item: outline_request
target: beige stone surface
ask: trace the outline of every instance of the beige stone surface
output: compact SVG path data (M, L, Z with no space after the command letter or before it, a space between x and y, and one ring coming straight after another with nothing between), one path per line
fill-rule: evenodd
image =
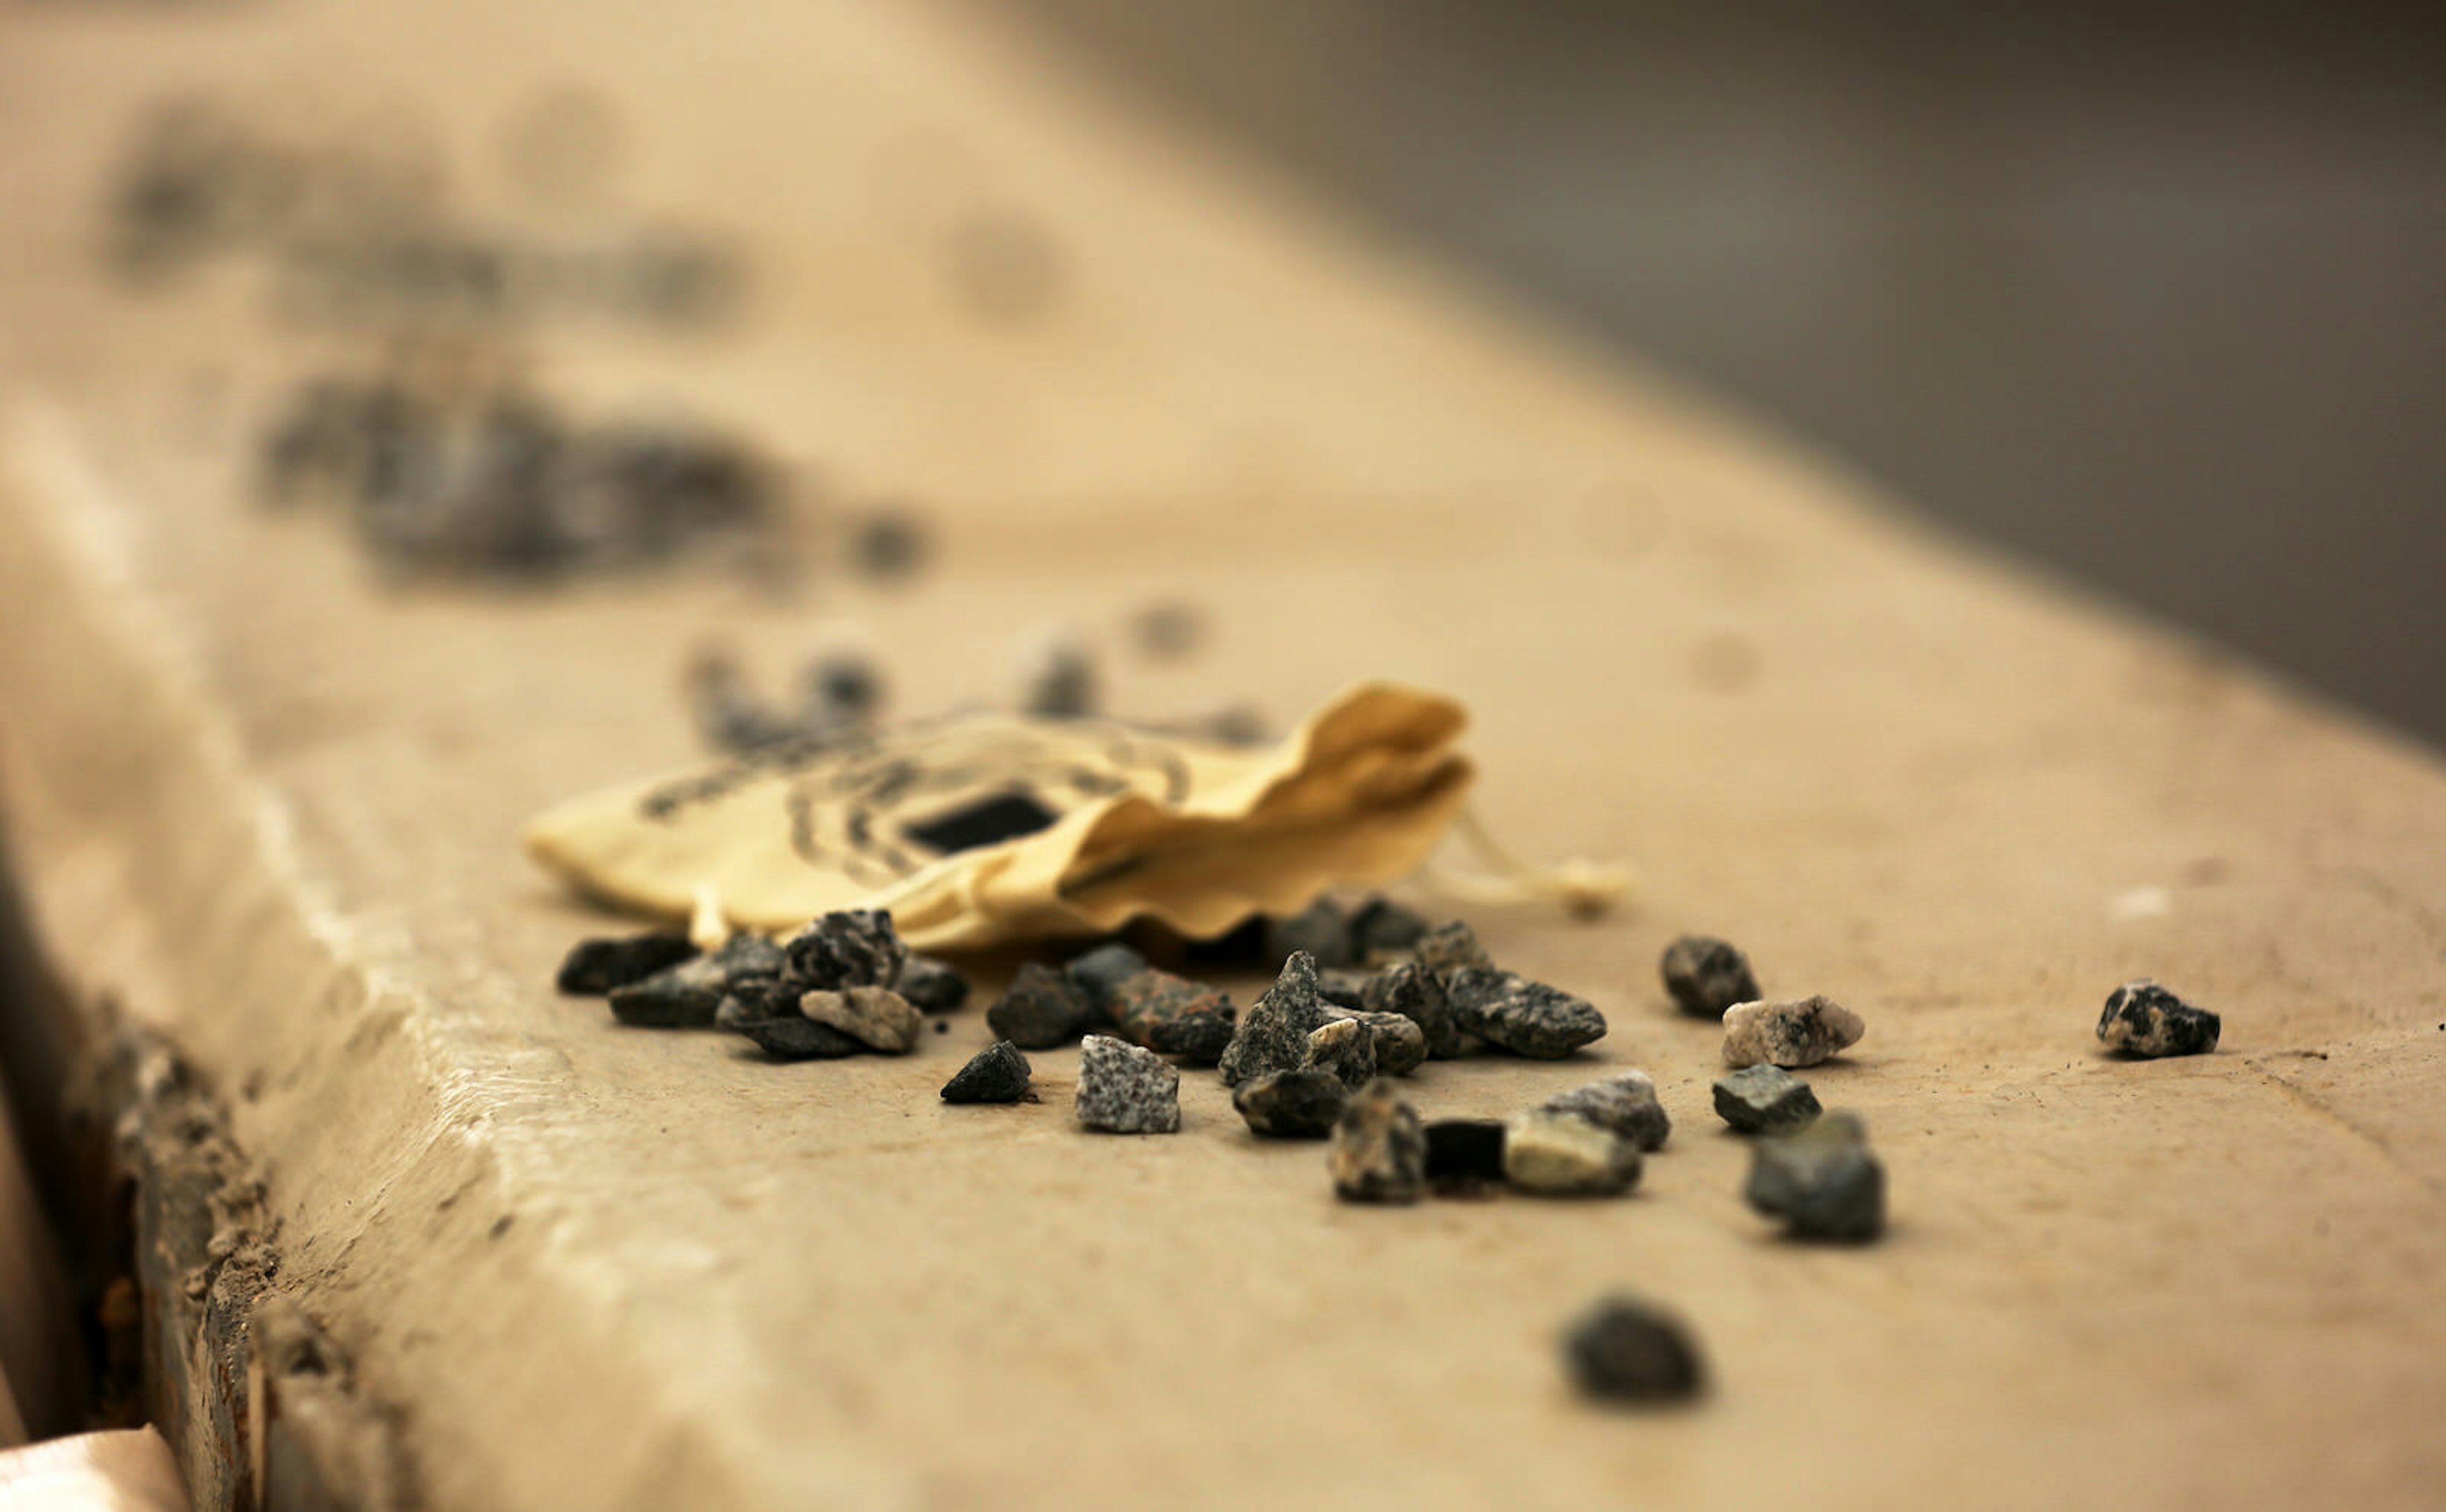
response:
M404 1420L436 1507L1322 1505L2434 1506L2446 1481L2446 774L2436 760L2177 640L1905 527L1838 472L1585 351L1118 108L981 9L384 4L14 8L0 22L0 801L41 935L66 977L175 1033L230 1092L282 1223L283 1276ZM1130 607L1181 590L1214 610L1212 652L1176 670L1114 659L1114 704L1154 718L1251 696L1286 719L1360 676L1405 679L1470 701L1484 818L1527 854L1633 859L1643 901L1604 923L1471 909L1498 961L1589 996L1614 1028L1580 1063L1431 1063L1409 1088L1423 1113L1504 1114L1621 1067L1650 1071L1678 1129L1628 1200L1337 1205L1316 1146L1255 1141L1212 1075L1186 1075L1177 1137L1095 1138L1071 1127L1075 1051L1037 1055L1040 1105L946 1109L934 1091L987 1037L974 1010L911 1055L777 1068L723 1036L628 1032L547 988L558 953L599 922L519 857L517 827L547 802L688 758L673 686L695 637L734 633L774 675L817 633L855 621L886 654L907 710L1000 691L1025 627L1066 618L1111 646ZM706 579L524 600L380 591L331 523L249 508L242 442L278 383L336 348L271 321L244 267L138 300L94 270L96 184L136 103L171 84L233 90L301 124L411 106L469 163L527 89L574 78L622 101L639 201L735 226L762 272L747 329L674 346L593 327L540 329L525 353L542 378L602 403L676 393L764 437L850 495L919 499L946 527L943 569L905 596L835 583L788 607ZM1706 1111L1721 1031L1670 1010L1654 961L1688 927L1740 942L1775 997L1826 992L1872 1022L1870 1040L1810 1076L1827 1104L1865 1113L1891 1180L1889 1240L1838 1253L1779 1243L1738 1198L1746 1151ZM1648 1418L1588 1409L1565 1390L1555 1335L1596 1293L1648 1294L1693 1319L1717 1388L1701 1409ZM975 204L1022 206L1060 249L1062 299L1034 326L981 325L948 289L943 236ZM2090 1030L2107 990L2147 974L2226 1016L2218 1055L2142 1065L2101 1059Z

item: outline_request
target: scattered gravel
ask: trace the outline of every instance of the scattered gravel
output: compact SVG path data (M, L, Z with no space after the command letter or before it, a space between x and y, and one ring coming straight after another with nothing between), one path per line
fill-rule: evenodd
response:
M1342 1081L1328 1071L1305 1070L1266 1073L1244 1081L1233 1090L1232 1104L1252 1131L1264 1136L1283 1138L1323 1138L1330 1134L1350 1095Z
M905 1054L915 1047L924 1023L917 1010L892 989L875 986L855 986L839 991L809 991L800 1000L800 1013L809 1020L831 1027L876 1050L889 1054Z
M1032 961L1021 966L1005 996L988 1010L987 1021L993 1033L1027 1051L1055 1048L1107 1021L1070 977Z
M1745 1133L1778 1133L1793 1131L1816 1120L1823 1110L1808 1084L1773 1065L1757 1065L1730 1073L1712 1084L1716 1112L1736 1131Z
M1152 1052L1109 1036L1090 1035L1082 1041L1076 1101L1076 1119L1087 1129L1118 1133L1172 1133L1179 1129L1178 1072Z
M1764 1063L1786 1068L1802 1068L1821 1063L1861 1039L1866 1027L1859 1016L1826 998L1819 996L1790 1002L1753 1002L1737 1005L1725 1013L1723 1055L1727 1064L1737 1068Z
M972 1058L943 1086L940 1095L944 1102L955 1104L1016 1104L1029 1097L1031 1090L1031 1068L1024 1053L1008 1040L1000 1040Z
M1275 981L1239 1020L1233 1036L1218 1061L1224 1082L1230 1086L1265 1072L1301 1069L1306 1063L1308 1036L1326 1022L1313 957L1299 951L1289 958Z
M1655 1405L1684 1401L1702 1392L1704 1369L1684 1324L1672 1315L1638 1299L1618 1296L1603 1299L1571 1324L1563 1341L1566 1363L1575 1384L1587 1395L1613 1402Z
M699 952L685 933L659 931L630 937L584 939L567 954L557 973L555 987L563 995L600 996L665 970L695 956Z
M1418 1200L1424 1183L1425 1139L1418 1115L1390 1081L1379 1078L1352 1096L1335 1124L1328 1152L1328 1164L1337 1195L1347 1202L1408 1204Z
M1544 1111L1574 1114L1625 1138L1645 1153L1662 1148L1670 1134L1671 1120L1662 1106L1652 1079L1644 1072L1633 1070L1555 1096L1543 1105Z
M1661 969L1666 989L1683 1013L1720 1020L1730 1007L1763 998L1745 954L1728 942L1707 936L1686 935L1673 941L1663 956Z
M1531 1059L1558 1059L1603 1036L1608 1029L1603 1016L1586 1000L1545 984L1489 967L1465 967L1444 978L1447 996L1459 1030Z
M1515 1115L1507 1123L1503 1158L1505 1178L1517 1188L1541 1195L1612 1195L1628 1191L1639 1181L1642 1166L1640 1152L1634 1144L1577 1114L1538 1110Z
M1353 1017L1330 1020L1308 1035L1303 1068L1333 1073L1347 1089L1356 1090L1375 1077L1377 1069L1372 1032L1367 1025Z
M1812 1241L1864 1241L1877 1238L1884 1224L1884 1171L1868 1146L1865 1124L1855 1113L1829 1112L1794 1133L1761 1139L1754 1146L1753 1165L1743 1195L1752 1206L1763 1214L1780 1219L1791 1238Z
M2111 1051L2133 1057L2149 1058L2213 1053L2222 1032L2219 1015L2192 1006L2154 981L2145 979L2125 983L2110 995L2097 1027L2097 1037Z

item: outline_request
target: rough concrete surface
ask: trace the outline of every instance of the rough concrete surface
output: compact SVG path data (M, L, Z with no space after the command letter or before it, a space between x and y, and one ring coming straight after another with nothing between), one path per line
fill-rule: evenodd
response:
M1160 1488L1168 1504L2026 1506L2430 1506L2446 1476L2446 770L2222 659L1902 529L1843 478L1641 374L1606 367L1396 249L1374 247L1194 144L1131 121L980 8L598 9L386 3L360 7L18 8L1 18L0 801L38 940L78 993L114 992L233 1093L234 1134L262 1169L283 1279L400 1428L434 1507L1097 1506ZM1211 1073L1184 1074L1177 1137L1098 1139L1072 1127L1075 1048L1033 1056L1044 1101L976 1118L935 1092L990 1036L973 1009L906 1055L778 1065L731 1035L624 1029L551 980L572 942L612 926L529 868L515 837L545 804L695 755L677 680L700 637L726 631L778 676L820 623L862 625L907 712L1008 695L1008 646L1054 619L1109 636L1133 605L1184 594L1211 609L1212 649L1178 665L1105 660L1110 705L1157 719L1252 700L1282 723L1359 676L1406 678L1471 703L1481 817L1523 854L1634 862L1640 900L1595 924L1529 909L1464 908L1498 963L1588 998L1611 1032L1571 1061L1432 1060L1401 1086L1423 1117L1500 1116L1635 1064L1685 1129L1627 1202L1337 1204L1317 1146L1253 1139ZM740 329L671 344L579 325L534 333L537 377L604 402L675 392L765 438L844 493L916 500L944 541L938 569L904 592L834 580L796 606L696 577L515 599L380 588L333 520L251 507L243 443L283 382L325 358L324 337L277 324L243 266L137 297L93 266L96 188L137 103L166 87L217 86L306 117L399 103L470 165L531 89L578 78L622 103L633 203L734 227L759 275ZM1740 1201L1749 1145L1703 1119L1722 1029L1674 1012L1655 975L1666 941L1694 930L1740 940L1778 993L1827 993L1873 1019L1876 1035L1810 1080L1875 1129L1892 1223L1875 1248L1822 1252L1778 1241ZM1595 1297L1627 1286L1687 1317L1713 1385L1692 1411L1629 1418L1575 1401L1554 1340ZM1020 206L1061 259L1060 297L1030 326L981 320L953 295L937 252L963 207ZM2217 1054L2145 1064L2106 1057L2091 1033L2104 993L2140 975L2176 982L2225 1016ZM1729 639L1755 675L1710 673Z

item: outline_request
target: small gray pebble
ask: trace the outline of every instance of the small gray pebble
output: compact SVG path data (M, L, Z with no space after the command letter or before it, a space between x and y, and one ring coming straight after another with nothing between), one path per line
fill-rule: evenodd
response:
M838 1058L864 1053L867 1047L855 1038L826 1025L794 1015L750 1021L738 1026L738 1031L778 1060L799 1060Z
M608 998L615 1019L630 1026L663 1028L711 1027L727 987L726 974L712 957L697 956L645 979L612 989Z
M781 944L786 962L783 974L802 990L838 991L854 986L894 987L910 952L894 932L888 910L862 909L828 912L804 926Z
M1434 927L1419 938L1415 947L1418 960L1447 983L1456 973L1467 969L1493 970L1494 962L1468 924L1459 921L1453 921Z
M1022 964L1006 994L987 1011L987 1021L992 1032L1026 1050L1049 1049L1062 1045L1106 1020L1070 978L1036 961Z
M1543 1105L1546 1111L1576 1114L1629 1141L1643 1152L1652 1152L1662 1148L1669 1137L1671 1122L1662 1104L1651 1077L1635 1069L1555 1096Z
M1324 1071L1336 1076L1347 1088L1355 1090L1376 1077L1376 1065L1372 1032L1364 1022L1352 1017L1330 1020L1308 1035L1302 1069Z
M1565 1338L1565 1356L1572 1380L1585 1394L1609 1401L1653 1406L1694 1398L1703 1388L1703 1370L1697 1351L1681 1321L1666 1312L1634 1298L1617 1296L1603 1299L1571 1325Z
M1868 1146L1865 1126L1856 1114L1838 1111L1826 1114L1794 1133L1761 1138L1753 1148L1753 1164L1743 1196L1760 1213L1781 1219L1790 1237L1810 1241L1868 1241L1881 1234L1884 1221L1884 1171Z
M1675 940L1665 952L1660 965L1666 989L1683 1013L1720 1020L1726 1010L1739 1003L1758 1000L1762 997L1746 956L1728 942L1707 936L1686 935Z
M1713 1084L1714 1108L1728 1126L1741 1133L1777 1133L1794 1130L1817 1119L1822 1108L1809 1085L1778 1067L1762 1064L1729 1073Z
M1320 969L1340 969L1354 966L1358 961L1352 950L1348 922L1340 906L1328 899L1320 899L1299 913L1267 920L1265 950L1270 961L1287 960L1294 951L1304 951L1313 957Z
M2095 1033L2107 1049L2134 1057L2152 1058L2213 1053L2221 1036L2221 1019L2217 1014L2190 1005L2152 980L2142 979L2117 987L2108 999Z
M1078 1121L1087 1129L1119 1133L1172 1133L1179 1129L1178 1072L1152 1052L1109 1036L1090 1035L1082 1041L1075 1109Z
M1028 1096L1031 1085L1031 1068L1023 1052L1008 1040L1000 1040L972 1058L940 1090L943 1102L957 1104L1015 1104Z
M1351 1096L1335 1124L1328 1151L1328 1167L1338 1197L1352 1202L1408 1204L1418 1200L1424 1184L1425 1136L1418 1115L1390 1081L1379 1078Z
M1226 1085L1232 1085L1264 1072L1300 1069L1305 1064L1308 1036L1326 1021L1314 959L1306 952L1294 952L1283 966L1276 980L1239 1019L1233 1036L1217 1063Z
M1127 944L1115 942L1102 944L1071 959L1062 969L1082 991L1090 1004L1100 1012L1111 1013L1115 992L1127 980L1152 968L1146 957Z
M1464 967L1444 979L1447 995L1459 1028L1503 1049L1530 1058L1560 1059L1607 1034L1606 1020L1594 1007L1582 999L1510 972L1479 967Z
M697 949L685 934L660 931L626 937L583 939L566 956L555 978L556 990L568 995L600 996L669 968L697 955Z
M1424 1036L1428 1054L1435 1058L1452 1058L1461 1052L1461 1034L1440 980L1421 961L1399 961L1371 978L1362 999L1365 1012L1398 1014L1417 1024Z
M932 957L912 954L904 962L894 990L923 1013L935 1014L952 1012L965 1005L972 986L965 974L946 962Z
M1232 1104L1252 1131L1271 1138L1324 1138L1330 1133L1350 1094L1341 1079L1327 1071L1303 1070L1267 1073L1243 1081L1233 1090Z

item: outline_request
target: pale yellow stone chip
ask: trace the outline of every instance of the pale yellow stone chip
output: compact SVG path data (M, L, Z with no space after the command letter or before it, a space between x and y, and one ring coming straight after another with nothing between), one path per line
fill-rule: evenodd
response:
M525 831L529 854L587 894L653 916L686 921L708 894L731 926L781 932L831 908L889 907L902 935L920 949L971 947L1032 938L1102 934L1144 915L1200 939L1224 932L1254 912L1294 912L1329 887L1380 885L1417 870L1461 806L1473 771L1453 746L1467 719L1456 700L1403 687L1368 682L1334 698L1274 748L1251 750L1095 721L1037 719L996 714L959 715L796 747L582 796L541 814Z

